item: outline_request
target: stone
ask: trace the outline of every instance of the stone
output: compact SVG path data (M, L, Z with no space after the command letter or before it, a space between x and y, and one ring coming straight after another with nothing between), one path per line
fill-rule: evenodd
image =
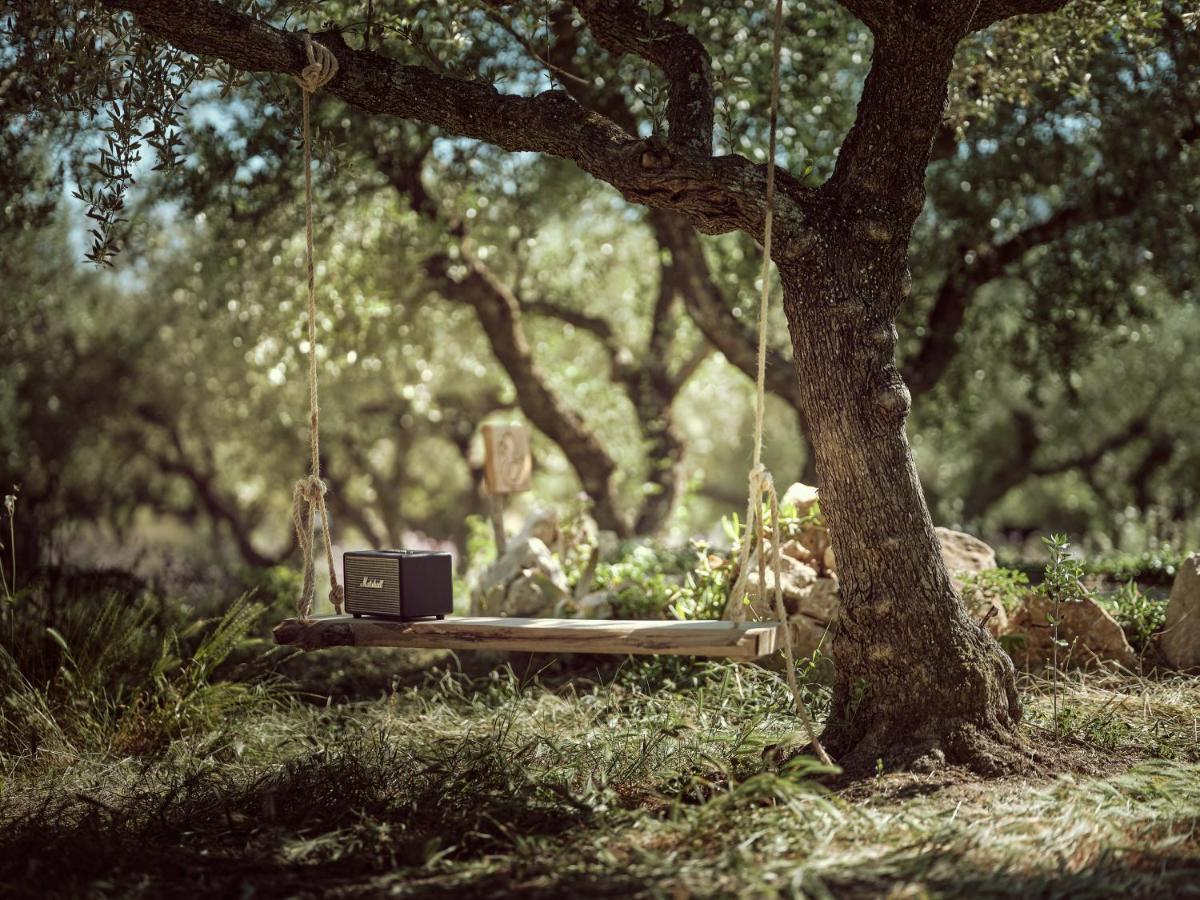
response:
M1011 628L1009 615L999 600L984 599L974 604L968 604L967 609L968 614L976 623L985 622L985 627L993 637L997 638L1010 632Z
M478 614L520 617L549 616L561 601L570 597L569 585L561 566L546 544L538 537L528 536L511 544L505 554L484 572L472 593L472 610Z
M780 500L780 505L794 507L798 515L802 516L807 514L818 502L818 491L816 487L799 482L791 485L784 493Z
M1174 581L1168 603L1163 630L1159 639L1160 648L1165 659L1173 667L1180 670L1200 669L1200 554L1193 554L1184 561Z
M798 561L816 570L820 567L821 562L801 541L794 539L784 542L781 546L781 553L785 556Z
M996 638L1010 630L1009 615L999 600L983 597L973 600L971 596L974 592L964 589L969 578L982 572L998 568L994 550L982 540L966 533L939 526L935 530L952 584L963 597L969 616L980 623L987 617L986 629Z
M834 620L840 604L838 580L834 577L819 577L795 600L794 608L788 607L789 614L802 614L827 625Z
M788 618L792 629L793 654L796 659L809 657L819 648L824 656L830 656L833 636L833 630L827 623L819 622L802 614Z
M608 591L596 591L587 594L580 598L567 598L560 602L555 610L554 615L559 618L605 619L613 617L613 594Z
M1113 661L1130 668L1136 667L1138 660L1121 627L1111 615L1090 598L1061 603L1058 610L1059 638L1067 644L1058 648L1059 667L1088 668L1107 661ZM1026 668L1053 662L1053 629L1048 616L1054 612L1054 603L1038 592L1031 592L1011 618L1008 629L1010 653L1017 664Z
M826 553L832 546L832 539L828 528L819 524L810 524L803 529L796 539L803 545L816 561L818 569L823 569Z
M784 607L789 616L806 615L823 624L832 621L838 608L838 582L836 578L822 577L815 568L787 554L781 554L780 570ZM765 597L760 594L757 555L752 554L745 582L749 601L749 616L761 619L775 619L774 595L775 583L773 568L767 565Z
M996 556L994 550L982 540L968 534L939 526L934 529L940 545L947 570L956 588L961 590L964 578L985 571L997 568Z
M746 593L749 601L748 617L763 619L775 619L774 599L775 587L775 574L769 556L765 574L765 591L760 591L758 553L752 553L744 577ZM819 576L815 569L793 557L780 554L780 583L786 608L789 604L794 602Z
M527 518L519 532L510 541L511 545L522 544L532 537L536 538L548 547L554 547L560 536L559 519L557 512L552 509L545 508L537 510Z
M832 575L836 575L837 568L836 565L836 559L832 545L825 549L822 563L824 571Z

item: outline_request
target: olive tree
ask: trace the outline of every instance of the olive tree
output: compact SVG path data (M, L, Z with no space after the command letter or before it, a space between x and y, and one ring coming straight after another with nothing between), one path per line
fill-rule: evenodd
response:
M1016 730L1020 715L1011 662L983 628L969 619L947 575L904 430L911 397L896 364L896 319L912 290L908 243L925 200L925 172L946 104L959 43L1010 17L1055 11L1065 0L945 0L941 3L841 0L841 6L871 32L870 63L855 116L822 183L811 185L808 171L779 171L773 259L781 282L800 405L807 423L842 580L842 609L834 650L839 665L827 744L847 769L957 762L993 772L1025 752ZM582 27L569 58L547 62L564 77L564 87L530 91L530 84L493 85L479 59L474 71L444 64L412 18L386 17L387 4L324 4L320 12L345 16L312 37L335 54L339 72L323 91L369 117L399 117L509 152L529 152L563 159L659 216L660 230L685 229L712 235L738 231L759 240L764 229L766 166L736 152L713 153L718 112L727 108L702 32L707 20L752 15L734 4L689 11L635 0L578 0L572 5ZM112 223L118 219L142 119L154 122L147 139L167 166L181 144L173 111L195 78L212 73L233 84L233 71L295 75L306 65L304 36L286 26L311 4L226 4L210 0L106 0L101 4L48 4L78 13L45 13L75 56L109 52L128 60L128 78L104 62L90 82L87 67L62 67L61 83L47 87L84 105L90 97L109 103L112 135L100 168L113 187L83 196L99 223L94 257L107 259ZM611 61L614 82L625 59L653 67L664 85L661 122L636 130L594 98L588 83L566 78L577 53ZM453 39L470 44L470 30L498 18L516 33L510 13L536 17L538 9L489 0L466 6ZM372 16L418 51L405 63L372 43Z

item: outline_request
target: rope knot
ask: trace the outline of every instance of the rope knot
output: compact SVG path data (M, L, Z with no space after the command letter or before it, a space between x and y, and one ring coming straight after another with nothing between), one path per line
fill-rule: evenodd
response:
M314 472L298 480L294 492L310 504L320 504L328 490L326 483Z
M328 597L337 615L341 615L343 611L344 601L344 587L336 582L332 584Z
M314 94L335 77L338 70L338 63L333 53L321 43L314 42L309 34L305 33L304 37L306 54L308 62L295 79L302 89L309 94Z

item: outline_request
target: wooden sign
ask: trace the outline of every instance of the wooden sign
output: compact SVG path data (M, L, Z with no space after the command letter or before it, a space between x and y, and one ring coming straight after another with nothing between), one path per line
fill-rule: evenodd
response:
M495 497L529 490L532 467L528 432L523 425L483 425L482 430L485 448L485 480L488 493Z

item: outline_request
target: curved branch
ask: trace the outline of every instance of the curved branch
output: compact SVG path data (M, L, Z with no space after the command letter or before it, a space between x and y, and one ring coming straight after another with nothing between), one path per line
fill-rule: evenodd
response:
M711 276L699 237L691 226L679 217L662 211L652 210L649 219L660 246L669 251L680 285L680 291L689 314L707 340L736 368L753 380L757 375L757 339L752 329L733 316L732 312ZM768 358L766 375L767 389L797 410L801 409L800 391L791 362L784 353L772 349Z
M714 95L710 56L702 43L683 26L670 20L666 12L651 16L639 0L577 0L576 5L600 46L614 55L632 54L651 62L662 71L668 82L668 135L672 143L704 155L711 154L714 123Z
M1151 417L1145 413L1135 416L1123 427L1107 436L1093 447L1047 461L1039 461L1034 458L1042 445L1033 415L1027 410L1018 409L1012 412L1016 439L1012 454L1006 459L997 461L990 475L977 480L964 499L963 516L968 520L980 518L1011 491L1031 478L1052 476L1075 469L1092 470L1107 454L1117 451L1146 435Z
M553 318L594 335L603 344L610 355L615 356L620 353L612 326L606 319L567 307L554 301L539 299L522 299L521 306L524 311L531 314Z
M1007 268L1034 248L1052 243L1066 236L1076 228L1129 215L1135 212L1147 186L1168 166L1177 160L1183 151L1198 135L1191 137L1186 132L1169 145L1165 154L1156 162L1142 166L1135 177L1125 183L1113 186L1101 185L1083 202L1060 209L1045 220L1030 226L1001 242L982 241L971 248L969 253L960 253L939 288L927 321L926 335L919 348L905 365L905 379L913 397L929 392L939 382L959 352L958 336L970 306L980 288L1003 275Z
M281 552L273 554L262 552L255 546L252 534L254 526L246 522L238 506L220 490L215 473L196 464L187 453L177 424L159 409L143 404L137 408L138 415L146 423L163 432L171 446L173 454L151 453L150 457L164 474L180 476L189 483L205 512L212 521L225 524L243 561L256 568L268 568L279 564L289 557L297 547L296 536L290 527L291 541Z
M943 279L927 321L926 334L919 348L905 366L905 379L913 397L929 392L939 382L960 351L958 336L972 301L983 286L1001 277L1010 265L1020 259L1032 249L1058 240L1078 226L1126 214L1137 206L1132 194L1115 194L1108 203L1097 203L1086 207L1074 206L1060 210L1046 220L1023 230L1012 237L998 243L982 242L966 253L959 254L952 269Z
M468 303L474 310L498 361L512 380L521 409L533 424L559 446L574 468L584 488L595 504L593 512L599 526L624 536L629 534L630 527L621 514L616 489L617 465L584 421L558 397L537 365L521 325L521 304L510 289L477 260L466 258L467 272L461 279L451 275L451 262L445 254L436 254L427 261L427 272L443 296Z
M667 142L660 138L642 140L558 90L527 97L501 93L489 84L457 78L348 46L338 33L324 33L318 38L338 58L338 75L322 90L364 111L424 122L456 135L480 140L508 151L531 151L563 158L610 185L631 202L677 210L708 234L740 230L759 236L764 223L765 167L740 156L713 157L690 143ZM132 12L139 27L187 52L224 61L243 70L298 75L306 62L302 38L213 0L103 0L107 7ZM780 237L809 235L808 219L815 193L781 172L776 214Z

